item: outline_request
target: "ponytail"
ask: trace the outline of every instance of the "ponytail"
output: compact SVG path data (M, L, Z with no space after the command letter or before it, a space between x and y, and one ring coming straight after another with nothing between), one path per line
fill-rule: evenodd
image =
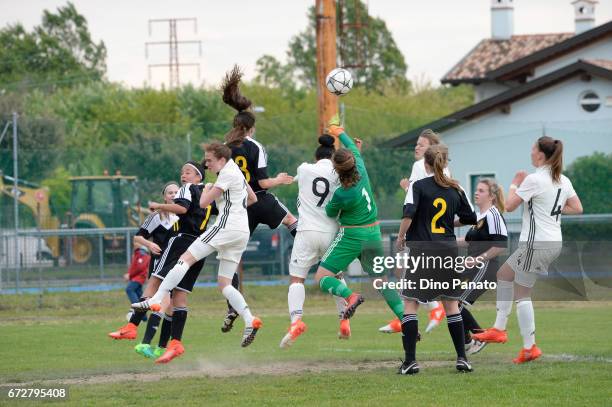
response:
M498 209L500 213L505 213L505 203L503 189L491 178L483 178L478 180L478 183L482 183L488 186L489 190L489 194L493 199L493 205Z
M546 159L545 163L550 166L552 179L555 183L559 183L563 167L562 157L563 153L563 144L561 140L556 139L546 136L542 136L537 140L538 149L544 154Z
M434 170L434 179L437 185L446 188L453 188L459 191L461 190L458 182L444 174L444 170L448 164L448 148L443 144L438 144L429 147L424 154L425 163L429 165Z
M233 128L225 135L225 141L229 147L242 144L247 135L249 130L255 126L255 117L253 113L247 110L252 106L252 101L242 95L240 91L239 85L243 74L236 64L231 71L226 74L222 84L222 90L223 94L222 98L225 103L235 109L238 113L234 116L233 123Z
M345 148L340 148L333 153L332 160L335 171L338 175L340 183L345 189L355 185L360 179L360 175L356 167L356 160L352 152Z

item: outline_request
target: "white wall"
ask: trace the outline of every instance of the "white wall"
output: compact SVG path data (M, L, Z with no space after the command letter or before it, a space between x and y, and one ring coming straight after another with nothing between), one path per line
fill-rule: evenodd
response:
M460 181L470 196L472 192L469 184L470 174L487 173L496 173L497 180L507 189L516 171L522 169L533 171L530 161L530 148L545 129L546 135L561 139L564 144L564 161L565 167L578 157L589 155L596 151L612 153L612 107L606 107L605 103L594 113L585 112L578 104L579 95L587 90L595 90L604 101L606 96L612 96L612 82L596 78L588 83L575 78L513 103L510 115L496 111L444 132L442 136L444 142L449 146L451 162L450 167L454 178Z
M528 78L529 81L550 73L573 63L581 59L605 59L612 60L612 35L583 48L582 48L558 58L550 61L537 67L535 70L534 76Z

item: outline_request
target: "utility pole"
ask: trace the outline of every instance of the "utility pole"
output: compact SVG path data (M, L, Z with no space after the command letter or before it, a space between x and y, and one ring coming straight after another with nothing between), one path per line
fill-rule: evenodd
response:
M177 23L184 22L193 22L194 30L194 34L197 34L197 19L193 18L174 18L170 19L151 19L148 21L149 31L149 36L152 36L152 25L156 23L164 23L168 24L169 30L169 41L163 41L145 42L145 52L147 59L149 55L148 47L156 45L167 45L169 48L169 60L168 64L148 64L148 79L151 84L151 68L169 68L169 79L168 86L171 90L180 86L180 80L179 76L180 68L188 66L197 67L198 80L200 77L200 63L179 63L179 44L198 44L200 58L202 54L202 48L201 41L197 40L193 40L179 41L177 33Z
M336 67L336 0L316 0L316 63L317 75L319 134L321 134L327 125L328 121L337 113L337 97L327 90L325 80L328 73Z

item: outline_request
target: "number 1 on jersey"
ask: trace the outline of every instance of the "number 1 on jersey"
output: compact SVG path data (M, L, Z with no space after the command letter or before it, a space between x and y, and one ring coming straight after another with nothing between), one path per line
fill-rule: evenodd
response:
M366 189L364 188L362 188L362 194L365 198L367 202L367 206L369 213L372 209L371 204L371 198L370 198L368 193Z

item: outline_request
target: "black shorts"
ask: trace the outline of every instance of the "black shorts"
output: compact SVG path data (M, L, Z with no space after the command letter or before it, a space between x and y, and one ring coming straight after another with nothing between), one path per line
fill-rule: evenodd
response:
M429 260L428 263L422 264L415 272L407 271L404 277L404 283L408 284L415 288L404 288L401 293L404 298L421 302L425 302L441 300L459 300L464 290L459 287L453 287L454 280L459 279L463 280L462 273L455 272L454 268L447 267L443 262ZM437 249L428 248L426 250L410 248L410 252L411 256L422 256L423 259L428 258L432 259L437 258L442 259L457 258L457 249L441 247Z
M496 274L500 266L498 261L495 257L495 259L487 261L484 266L465 273L465 277L468 281L478 283L483 282L495 283L497 280ZM472 304L483 294L488 290L484 289L466 289L461 296L461 300L470 304Z
M152 276L156 277L163 280L180 258L182 254L186 252L189 246L198 238L190 235L180 234L170 239L166 248L157 262L154 270ZM191 292L204 265L205 259L202 259L193 265L187 272L176 288L176 289L190 293Z
M264 224L270 227L270 229L276 229L282 222L285 217L289 212L285 206L271 193L266 191L260 191L256 193L258 201L247 208L250 234L252 235L259 224Z

